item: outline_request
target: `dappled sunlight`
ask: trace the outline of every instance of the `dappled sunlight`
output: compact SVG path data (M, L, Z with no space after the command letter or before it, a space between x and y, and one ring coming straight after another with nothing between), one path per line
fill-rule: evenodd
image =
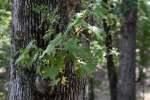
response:
M145 89L144 96L145 100L150 100L150 68L147 68L146 73L145 85Z
M6 68L2 68L4 67L0 68L0 74L3 73L7 72L6 71Z
M150 100L150 32L150 0L11 0L0 0L0 100L68 100Z
M150 100L150 91L149 93L145 93L144 96L145 100ZM149 87L149 89L150 89L150 88Z

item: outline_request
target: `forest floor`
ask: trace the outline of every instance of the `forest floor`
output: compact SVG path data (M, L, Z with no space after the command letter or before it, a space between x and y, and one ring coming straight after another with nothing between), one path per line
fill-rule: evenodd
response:
M107 72L108 71L104 70L104 68L100 68L96 70L95 75L95 81L96 79L95 83L96 81L95 86L95 100L110 100L109 90L109 86L107 78ZM146 80L145 78L144 82L141 82L137 83L137 100L150 100L150 68L146 70ZM7 70L6 72L2 72L6 70L1 70L0 68L0 100L5 100L4 97L4 84L7 78L8 81L8 74Z
M100 81L101 84L96 86L95 89L95 96L96 96L95 100L110 100L109 87L108 81L107 78L107 71L105 70L100 69L95 72L95 77L96 81ZM148 69L146 69L146 80L145 78L144 82L138 82L137 85L136 89L137 95L137 100L150 100L150 68Z

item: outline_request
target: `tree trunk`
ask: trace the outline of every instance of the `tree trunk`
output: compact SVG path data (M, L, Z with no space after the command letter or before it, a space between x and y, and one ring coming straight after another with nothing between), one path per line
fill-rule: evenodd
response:
M110 96L111 100L117 100L117 80L118 82L117 70L114 63L113 54L111 53L113 48L113 44L112 35L110 31L110 28L113 26L109 26L107 23L107 19L105 19L104 18L103 23L104 30L106 34L105 42L106 50L106 57L107 63L106 61L107 65L106 63L107 67L107 71L109 84L110 92ZM104 0L102 1L106 4L108 4L108 0ZM107 9L109 9L108 7Z
M105 21L103 23L104 26L104 30L106 33L105 46L106 44L106 53L107 65L107 69L108 77L109 81L110 93L111 100L117 100L117 71L115 67L113 59L113 55L111 54L112 48L112 36L110 32L109 33L110 27L110 25L109 27Z
M95 91L94 77L95 77L94 73L94 71L90 77L88 77L88 85L87 83L88 91L88 95L87 99L90 100L95 100L95 93L94 89ZM93 26L96 25L96 21L94 20L93 16L88 16L87 21L89 24ZM88 0L88 5L89 5L95 2L95 0ZM90 48L90 41L85 41L87 45L86 47ZM86 38L90 39L88 40L90 40L91 37L90 36Z
M29 66L24 67L24 65L19 65L15 64L15 62L19 55L19 50L26 47L30 41L34 39L40 41L37 41L39 47L43 47L44 41L42 38L47 29L46 29L44 25L40 27L38 27L42 24L41 21L42 19L41 14L35 13L33 10L34 5L43 5L48 6L48 4L50 4L49 0L13 0L13 30L11 36L12 42L11 40L12 46L12 55L11 68L10 81L9 100L33 100L37 99L36 93L35 82L36 75L35 70L36 66L33 65L30 70L27 67Z
M65 72L64 76L67 77L69 82L68 82L67 86L60 85L56 87L55 86L55 91L53 93L55 94L51 95L51 100L85 100L85 91L84 93L85 85L85 80L83 80L79 78L75 75L74 68L74 60L73 62L70 58L66 58L66 63ZM57 33L65 31L66 27L67 27L68 23L73 16L76 12L77 11L79 11L80 1L81 0L57 0L59 1L57 7L63 6L62 7L62 9L61 7L59 12L60 16L60 21L58 22L62 22L58 25Z
M121 37L120 57L120 70L119 74L118 89L118 100L136 100L136 93L135 74L135 70L136 66L135 62L136 54L136 30L137 12L137 0L123 0L123 7L122 5L124 12L123 10L124 18L124 24L122 28Z
M56 33L64 32L67 26L70 19L73 15L76 8L79 2L75 0L13 0L13 31L11 35L12 41L12 59L11 63L10 84L9 95L8 99L11 100L84 100L84 86L85 82L81 80L78 79L74 73L73 63L71 60L67 60L66 63L65 73L66 77L68 77L69 81L68 85L64 86L60 85L56 87L52 94L47 93L42 95L37 92L35 84L36 74L36 64L31 67L31 69L28 69L28 66L14 64L19 55L19 51L21 48L25 48L30 41L34 39L35 40L37 40L37 44L40 48L44 48L46 47L45 43L43 39L44 34L48 29L48 22L45 17L43 22L43 19L42 12L40 13L35 12L33 9L35 5L43 5L49 8L50 9L54 9L58 8L58 16L61 18L57 21L60 22L56 25L54 25L55 30L56 28Z

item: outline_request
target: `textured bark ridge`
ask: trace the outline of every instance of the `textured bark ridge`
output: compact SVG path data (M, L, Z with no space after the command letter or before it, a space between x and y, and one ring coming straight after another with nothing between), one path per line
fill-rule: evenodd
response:
M10 87L9 100L34 100L36 96L34 93L35 93L35 86L34 81L36 76L35 75L35 66L33 66L30 70L26 69L22 69L23 65L18 66L18 65L15 64L15 61L19 54L18 54L20 49L23 48L25 48L30 41L34 39L37 40L41 40L36 42L38 42L38 46L40 46L40 47L44 45L44 40L43 42L42 38L46 30L44 26L43 26L39 28L41 21L42 18L40 14L34 13L33 8L34 5L36 4L40 4L47 5L49 0L13 0L13 31L11 35L12 41L12 54L13 58L11 64L11 75L10 73L11 78L10 83Z
M128 0L123 0L123 7L127 8L125 9L124 10L124 24L122 28L122 32L121 34L122 38L121 38L120 59L120 69L118 85L118 100L136 100L135 85L136 87L135 80L135 69L136 63L135 65L136 49L136 30L137 12L137 0L132 0L134 1Z
M12 55L10 79L10 90L8 99L11 100L85 100L84 97L84 86L85 82L82 80L78 79L74 73L73 62L69 60L66 61L66 65L65 72L66 75L69 79L69 85L65 86L60 85L54 88L56 89L51 93L41 94L37 92L35 84L36 74L35 70L37 66L33 65L30 70L22 66L25 66L23 65L16 65L15 62L17 58L19 55L19 51L21 48L25 48L30 41L34 39L37 40L37 45L42 48L45 48L45 43L43 39L42 38L47 30L49 25L47 20L43 20L42 14L40 13L35 12L33 9L35 5L44 5L48 7L51 10L58 8L58 16L61 18L57 21L60 22L56 25L51 25L56 29L56 33L64 32L66 28L69 20L73 15L73 11L76 9L79 2L76 0L13 0L13 30L11 35L12 41ZM71 11L68 10L70 9Z

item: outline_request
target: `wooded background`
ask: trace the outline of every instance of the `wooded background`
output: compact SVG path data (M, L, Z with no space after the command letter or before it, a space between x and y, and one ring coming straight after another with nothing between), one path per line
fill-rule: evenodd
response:
M146 100L146 91L148 95L150 80L149 82L150 49L150 20L149 22L150 14L150 0L72 0L0 0L0 100L76 100ZM102 93L107 92L107 95Z

